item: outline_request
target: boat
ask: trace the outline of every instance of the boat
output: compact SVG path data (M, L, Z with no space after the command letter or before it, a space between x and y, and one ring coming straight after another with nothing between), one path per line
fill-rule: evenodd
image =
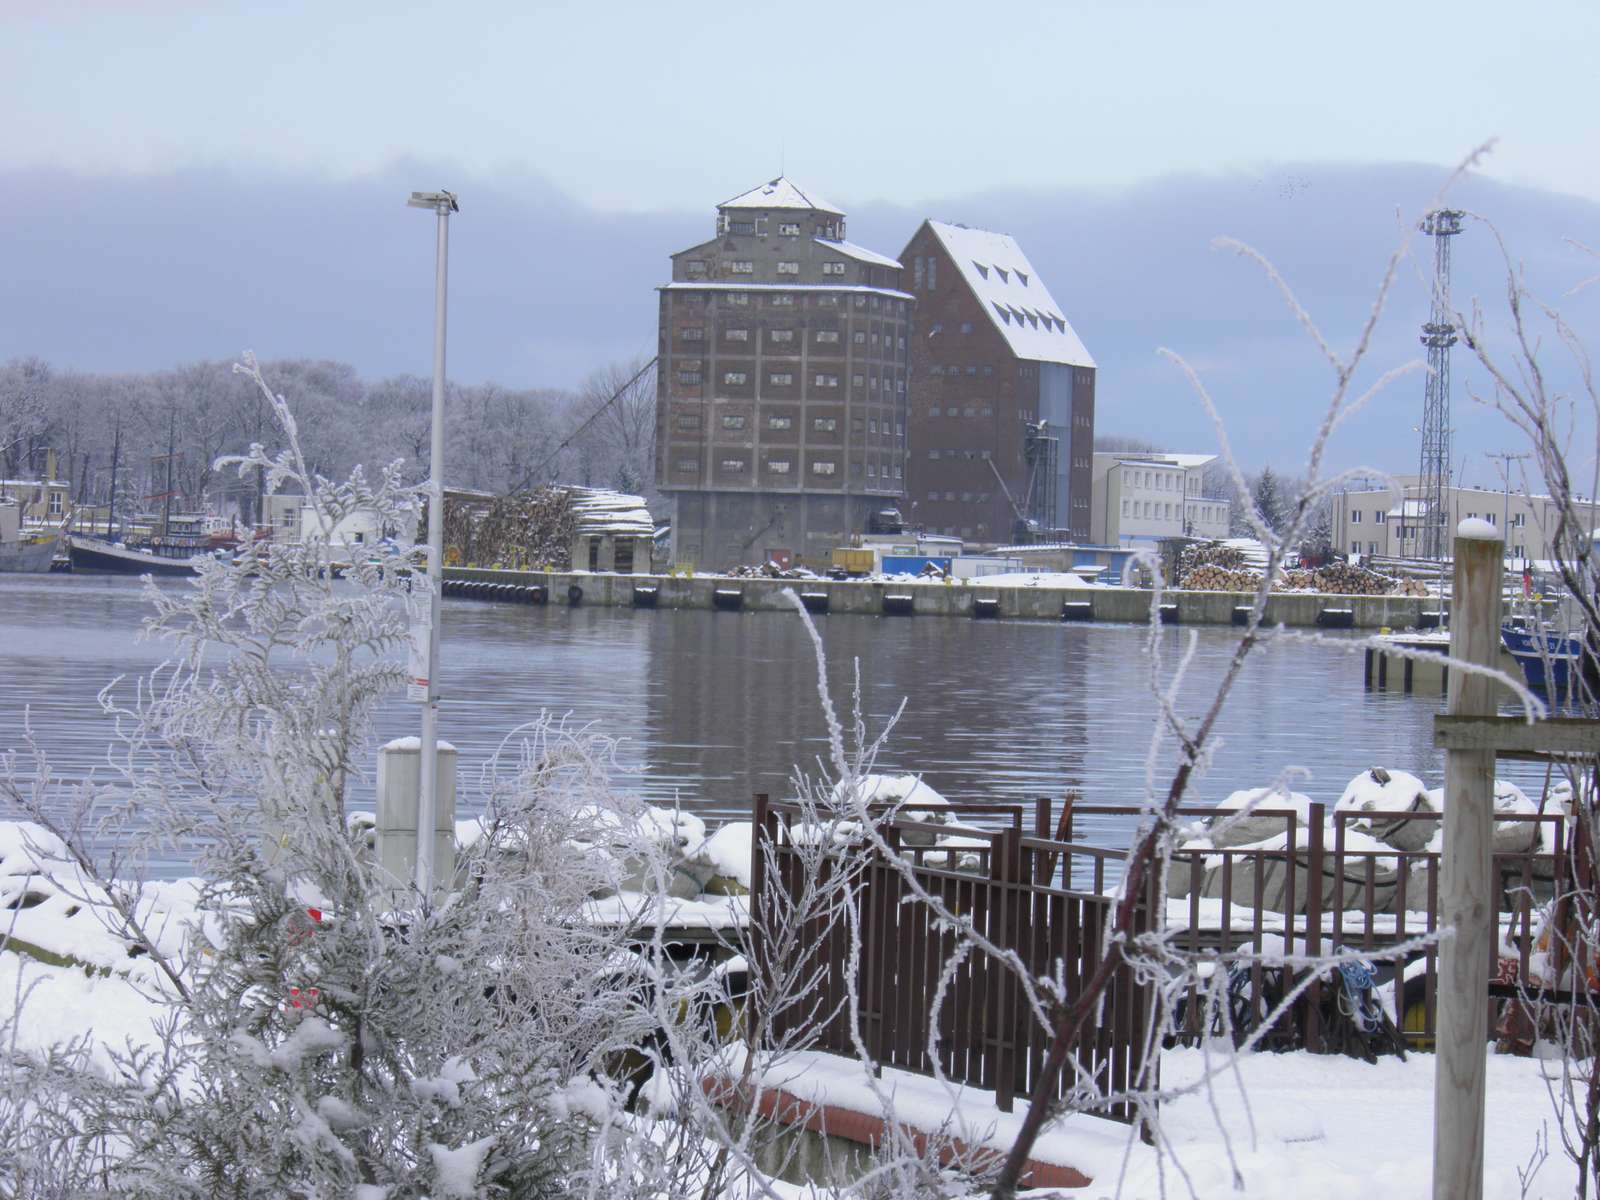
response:
M131 549L124 545L76 535L68 535L69 554L74 572L193 577L202 555L189 555L178 557L158 554L149 550Z
M1502 643L1519 665L1530 688L1567 692L1574 667L1582 663L1584 657L1581 639L1573 635L1551 632L1534 632L1507 624L1501 628Z
M60 544L59 534L52 533L41 538L10 541L0 541L0 573L18 573L41 574L50 572Z

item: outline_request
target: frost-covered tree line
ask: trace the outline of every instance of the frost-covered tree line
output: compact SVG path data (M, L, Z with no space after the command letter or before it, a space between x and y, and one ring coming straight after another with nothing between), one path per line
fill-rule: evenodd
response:
M55 451L58 475L71 483L74 503L106 504L115 481L118 513L140 511L150 497L166 494L168 446L173 451L173 488L190 507L211 506L244 522L253 522L260 488L256 479L222 475L214 466L221 455L243 453L253 441L272 442L273 420L260 394L231 371L231 361L203 361L153 373L95 374L57 369L35 357L0 363L0 478L24 477L46 469L46 450ZM654 377L642 359L597 368L577 389L511 389L493 383L449 386L446 467L450 485L499 493L555 481L649 494L653 481ZM412 483L428 476L431 384L427 378L403 375L369 381L344 362L281 359L265 367L279 389L295 397L295 411L313 472L341 479L356 465L404 460L403 476Z

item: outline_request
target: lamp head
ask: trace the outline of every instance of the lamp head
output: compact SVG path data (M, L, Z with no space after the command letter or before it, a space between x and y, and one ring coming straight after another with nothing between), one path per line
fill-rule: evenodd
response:
M412 192L407 202L408 206L433 210L441 212L459 212L459 206L456 194L443 190L435 192Z

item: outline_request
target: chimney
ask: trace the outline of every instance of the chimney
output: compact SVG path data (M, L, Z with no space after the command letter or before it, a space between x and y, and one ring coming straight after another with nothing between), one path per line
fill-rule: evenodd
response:
M52 448L47 448L45 454L45 473L43 479L44 483L57 479L57 451Z

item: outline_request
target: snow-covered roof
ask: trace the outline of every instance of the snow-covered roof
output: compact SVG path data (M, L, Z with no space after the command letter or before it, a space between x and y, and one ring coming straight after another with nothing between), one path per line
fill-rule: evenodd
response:
M1396 518L1419 518L1426 514L1427 507L1424 501L1420 500L1408 499L1387 511L1386 516Z
M1095 451L1094 456L1099 459L1134 465L1191 469L1202 467L1215 460L1217 456L1212 454L1172 453L1149 451Z
M844 216L843 210L835 207L813 194L809 194L787 178L782 175L717 205L719 210L733 208L756 209L785 209L814 210Z
M588 535L606 533L653 537L655 531L654 522L641 497L604 489L571 487L572 510L576 518L578 534Z
M990 319L1017 356L1028 360L1093 368L1096 364L1032 265L1015 241L1008 235L930 220L927 224L950 255Z
M878 253L847 241L836 241L820 238L814 238L816 244L840 254L869 264L898 268L902 265L898 260Z

